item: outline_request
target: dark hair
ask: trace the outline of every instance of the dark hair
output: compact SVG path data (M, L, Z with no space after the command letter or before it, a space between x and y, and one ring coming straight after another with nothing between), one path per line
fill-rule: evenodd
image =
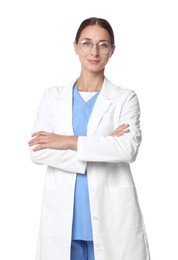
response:
M111 26L108 21L102 18L92 17L85 19L80 25L76 34L75 41L75 43L78 43L81 33L87 26L92 25L98 25L106 30L109 34L111 38L111 44L114 45L114 35L113 30Z

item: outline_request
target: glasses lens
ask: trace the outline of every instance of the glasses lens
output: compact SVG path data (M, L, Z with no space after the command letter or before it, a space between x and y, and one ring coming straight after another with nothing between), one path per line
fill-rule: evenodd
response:
M111 44L110 43L106 41L103 41L98 43L98 47L99 51L103 54L108 54L111 50Z
M88 52L92 49L93 45L91 41L87 40L83 40L79 43L81 50L85 51L83 52Z

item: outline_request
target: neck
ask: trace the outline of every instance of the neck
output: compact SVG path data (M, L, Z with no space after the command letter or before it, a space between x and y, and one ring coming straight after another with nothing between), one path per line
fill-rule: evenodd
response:
M92 92L98 92L102 86L103 84L104 79L104 75L100 75L96 76L96 75L91 76L87 75L83 76L85 75L80 75L80 76L76 83L79 91Z

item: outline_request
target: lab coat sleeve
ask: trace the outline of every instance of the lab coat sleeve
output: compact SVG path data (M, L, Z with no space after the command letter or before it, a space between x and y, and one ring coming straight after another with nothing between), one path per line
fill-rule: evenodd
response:
M123 104L120 112L117 111L117 104L116 106L115 113L120 113L120 115L115 114L113 118L118 118L115 124L118 128L118 126L124 123L129 124L129 128L130 132L123 135L119 137L105 136L96 136L78 137L78 144L77 151L78 159L82 161L83 160L94 162L109 162L113 163L124 162L130 163L135 161L141 141L140 118L140 109L139 102L137 96L134 91L131 91Z
M76 173L76 172L84 174L85 172L86 166L86 162L77 158L77 152L73 150L62 150L48 149L44 149L37 151L33 151L34 146L30 147L30 151L31 159L33 163L46 165L57 168L61 170L69 172ZM32 129L32 133L40 131L43 131L52 133L54 132L53 127L53 118L52 101L49 94L47 90L44 93L43 97L41 98L40 103L38 107L36 120Z
M76 155L76 151L68 150L61 150L45 149L34 152L33 151L31 147L30 149L32 162L37 164L41 164L46 165L59 169L63 171L74 173L79 173L84 174L85 172L86 167L86 163L87 162L78 160Z

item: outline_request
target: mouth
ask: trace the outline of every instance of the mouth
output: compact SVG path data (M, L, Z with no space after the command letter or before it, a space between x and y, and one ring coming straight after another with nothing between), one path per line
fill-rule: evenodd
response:
M87 61L91 64L96 64L100 63L100 60L89 60Z

